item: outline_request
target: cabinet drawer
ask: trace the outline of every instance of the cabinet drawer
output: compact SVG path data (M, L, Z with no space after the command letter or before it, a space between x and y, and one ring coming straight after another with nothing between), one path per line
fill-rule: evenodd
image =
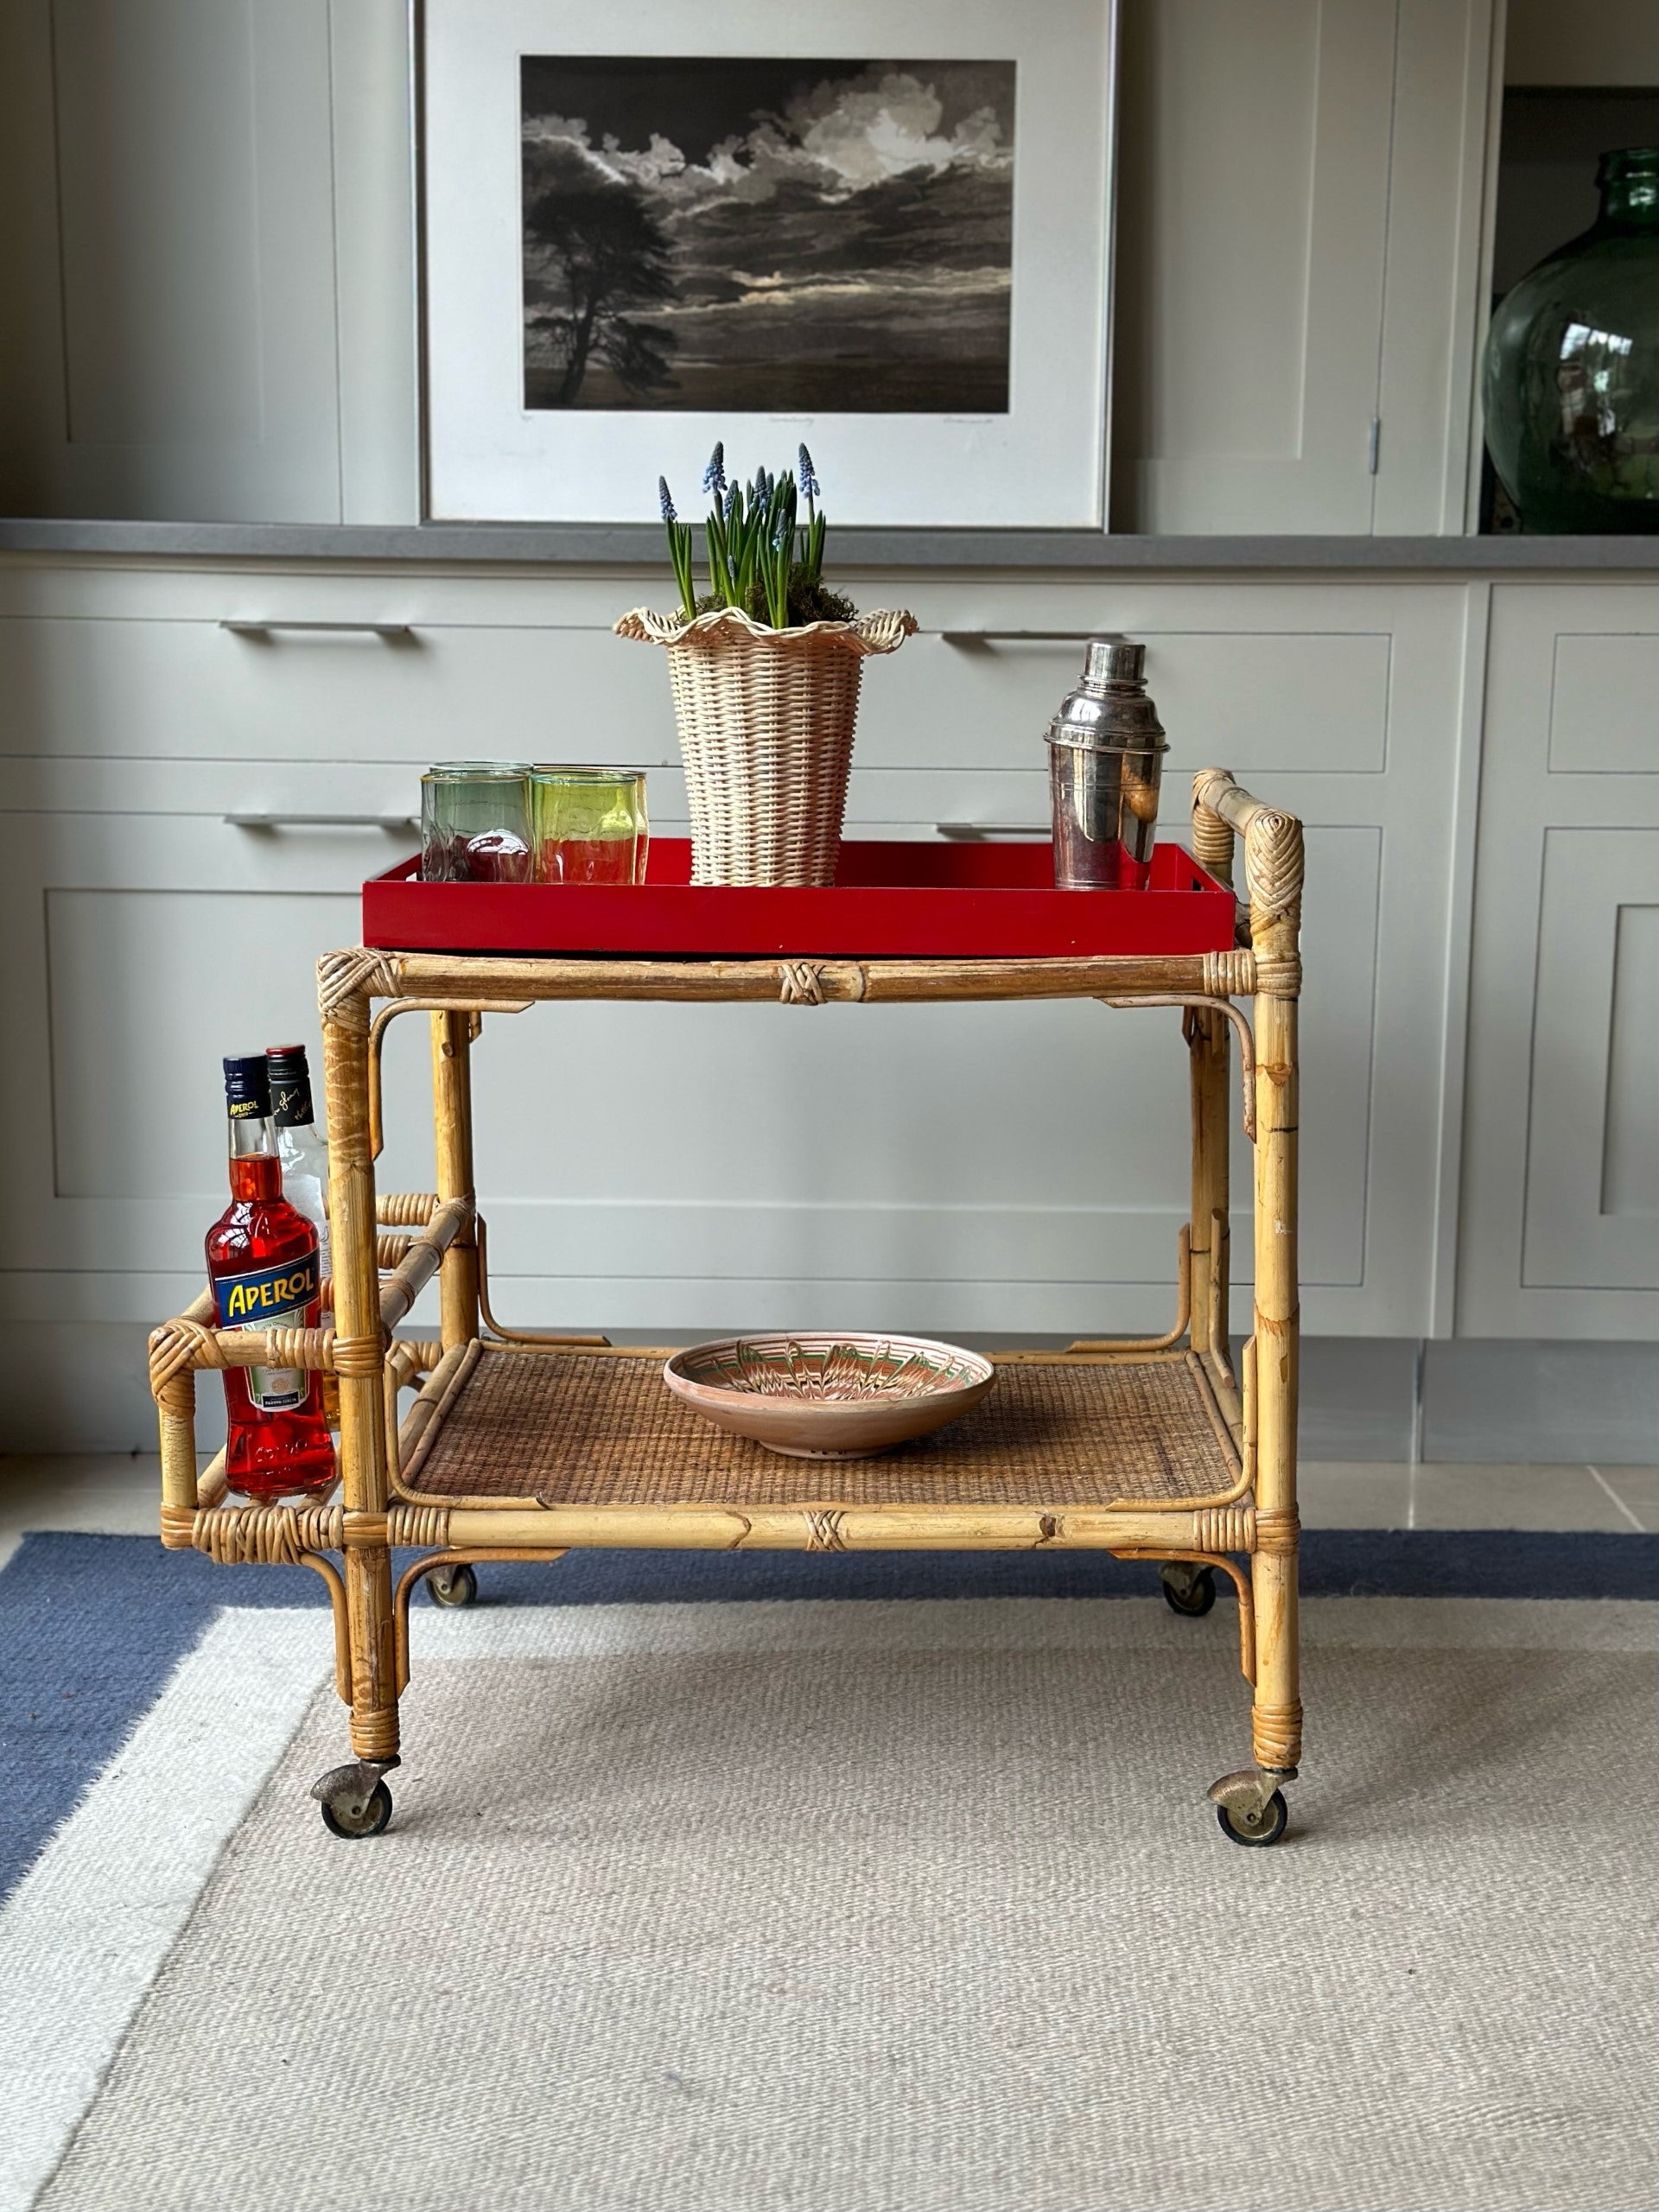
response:
M317 838L339 847L343 832L387 823L385 844L352 848L381 853L380 867L414 848L416 833L391 825L419 815L423 756L375 762L209 758L162 760L77 755L44 759L0 755L0 813L200 817L217 823L232 815L284 817L272 831L289 851ZM1049 808L1046 761L1012 770L862 767L855 753L846 815L848 833L877 836L929 835L939 823L1018 823L1044 829ZM684 777L674 746L667 760L648 763L648 806L654 828L667 834L690 834ZM1181 842L1187 835L1187 792L1179 780L1167 791L1165 835ZM342 818L321 825L291 818L319 814ZM609 757L639 765L639 756L615 749Z
M421 625L391 638L369 629L238 633L212 621L50 618L0 620L0 740L7 753L315 761L477 758L664 760L673 749L672 718L661 658L599 629Z
M1109 1012L1092 1004L893 1007L675 1007L575 1003L488 1022L477 1063L480 1190L491 1221L504 1310L533 1319L677 1329L778 1322L1041 1331L1137 1325L1162 1313L1187 1192L1185 1069L1175 1011ZM0 818L1 910L16 980L11 1047L0 1065L0 1123L17 1171L0 1250L12 1307L35 1312L97 1289L103 1317L144 1318L190 1290L204 1228L223 1203L219 1056L316 1034L313 962L358 936L357 885L379 855L377 832L243 839L212 817L57 814ZM1353 826L1318 840L1309 900L1328 951L1311 994L1306 1170L1314 1198L1303 1255L1309 1290L1351 1296L1364 1275L1370 1035L1344 1013L1375 965L1378 834ZM387 1186L430 1188L429 1045L416 1016L390 1030ZM1052 1141L1058 1102L1066 1102L1067 1141Z
M85 578L49 577L36 592L0 591L0 751L14 755L368 761L474 757L672 761L677 751L664 654L612 635L609 620L641 597L666 603L661 579L378 579L319 573L311 576ZM861 771L1044 772L1043 735L1093 631L1120 629L1147 640L1149 683L1172 741L1168 772L1176 781L1223 759L1244 778L1304 772L1376 774L1387 767L1392 723L1412 697L1415 660L1437 652L1461 604L1456 589L1001 580L983 583L864 575L844 580L860 605L910 604L923 633L866 669L856 758ZM224 627L257 617L271 626L257 632Z
M1131 632L1146 642L1147 684L1171 743L1166 771L1178 781L1225 755L1242 778L1327 767L1378 773L1386 761L1391 638L1388 632L1262 634L1169 628L1143 619ZM1022 636L993 629L925 632L869 676L861 715L857 754L866 762L894 768L918 760L1014 769L1029 761L1046 772L1045 736L1050 720L1077 679L1090 627L1085 621L1059 637ZM1128 626L1102 620L1094 631Z

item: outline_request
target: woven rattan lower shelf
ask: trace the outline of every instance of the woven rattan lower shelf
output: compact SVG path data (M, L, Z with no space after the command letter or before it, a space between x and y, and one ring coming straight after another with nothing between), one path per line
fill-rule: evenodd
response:
M945 1429L879 1458L827 1462L784 1458L714 1427L670 1395L660 1376L661 1352L526 1350L474 1342L433 1376L404 1430L408 1444L397 1487L409 1500L465 1507L533 1508L561 1523L620 1510L638 1517L704 1507L741 1515L778 1510L801 1518L803 1548L824 1548L824 1512L906 1507L932 1514L1058 1516L1081 1509L1231 1501L1239 1493L1239 1451L1204 1363L1190 1351L1139 1359L1077 1357L1000 1362L995 1389L980 1407Z

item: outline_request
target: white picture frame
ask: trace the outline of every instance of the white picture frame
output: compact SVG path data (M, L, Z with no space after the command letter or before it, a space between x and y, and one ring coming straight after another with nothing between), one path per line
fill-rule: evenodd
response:
M811 19L775 0L731 0L715 13L645 0L601 11L570 0L420 0L417 12L425 512L429 519L619 524L654 518L659 474L675 487L683 516L698 518L702 471L717 438L734 473L785 465L803 441L811 448L835 524L868 526L1103 529L1107 526L1116 41L1115 0L1031 0L1016 10L993 0L844 0ZM1014 65L1011 291L1005 413L778 411L632 404L527 406L521 67L524 56L613 56L790 60L910 56Z

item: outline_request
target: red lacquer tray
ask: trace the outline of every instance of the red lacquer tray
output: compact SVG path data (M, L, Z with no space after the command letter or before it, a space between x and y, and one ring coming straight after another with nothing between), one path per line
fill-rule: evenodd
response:
M845 841L835 886L821 889L692 887L689 840L652 837L646 883L638 887L442 885L416 881L413 858L363 885L363 941L369 946L397 950L543 954L1033 957L1122 954L1186 954L1229 949L1234 943L1235 899L1176 844L1156 845L1146 890L1059 892L1053 889L1052 848L1046 843Z

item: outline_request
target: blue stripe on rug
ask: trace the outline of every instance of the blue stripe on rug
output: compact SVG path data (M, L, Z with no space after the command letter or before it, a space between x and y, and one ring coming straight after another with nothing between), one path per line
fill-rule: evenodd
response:
M0 1753L8 1787L0 1796L0 1894L9 1889L160 1694L174 1668L220 1608L321 1605L327 1596L316 1578L279 1567L221 1569L197 1553L167 1553L150 1537L32 1534L0 1574ZM481 1602L504 1604L711 1603L809 1599L1123 1598L1149 1595L1157 1586L1152 1567L1089 1552L791 1554L619 1550L571 1553L555 1566L500 1562L480 1569ZM1310 1529L1303 1534L1301 1589L1308 1595L1649 1599L1659 1598L1659 1541L1632 1535Z

